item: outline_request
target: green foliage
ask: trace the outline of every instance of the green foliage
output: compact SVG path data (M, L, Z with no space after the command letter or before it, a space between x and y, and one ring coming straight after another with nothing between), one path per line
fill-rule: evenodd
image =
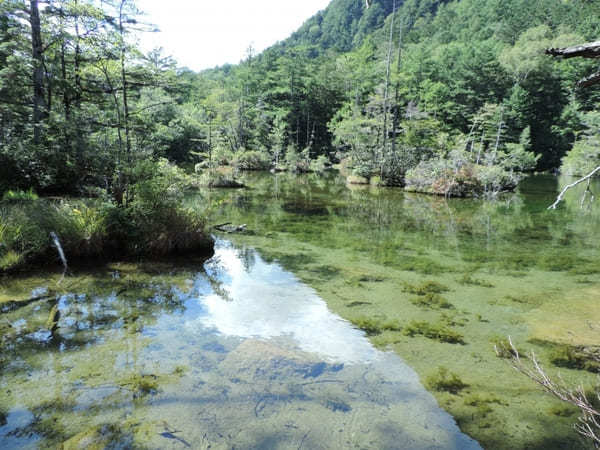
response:
M463 382L457 374L450 372L447 368L442 366L443 367L438 367L437 371L426 377L425 383L427 387L433 390L443 392L448 392L455 395L459 393L469 385Z

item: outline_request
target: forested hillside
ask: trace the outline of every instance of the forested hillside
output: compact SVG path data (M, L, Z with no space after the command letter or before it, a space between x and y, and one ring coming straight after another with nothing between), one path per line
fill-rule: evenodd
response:
M127 188L130 167L149 156L204 166L229 163L241 168L317 169L348 156L353 175L384 184L403 185L426 191L435 181L451 194L462 195L454 181L427 178L430 173L462 170L466 181L477 171L476 185L495 191L515 184L519 170L559 168L561 159L579 136L591 131L600 89L576 90L576 81L594 69L593 61L571 61L563 63L543 55L543 49L592 40L600 36L600 4L586 1L522 0L373 0L368 8L363 0L334 0L287 39L257 56L250 47L245 61L196 74L177 67L176 62L157 51L144 55L133 45L134 37L150 27L141 23L133 2L105 2L102 10L90 3L71 0L43 4L32 14L29 1L3 1L0 25L0 166L2 189L33 187L36 191L82 193L89 187L102 187L120 196Z
M425 160L431 161L420 173L446 167L448 159L497 165L503 152L506 166L515 165L509 169L557 169L565 153L573 146L576 136L586 130L586 114L596 107L600 89L576 90L576 81L594 69L593 62L583 61L563 63L544 55L544 49L592 40L600 35L598 2L537 0L533 1L464 0L456 1L412 0L405 1L375 0L368 9L363 1L333 0L328 8L310 19L288 39L257 56L249 53L245 63L205 72L198 77L196 91L202 103L214 113L216 149L224 161L238 158L244 150L260 151L267 159L276 160L288 155L293 164L298 159L326 155L333 160L351 155L355 174L368 176L378 172L386 184L404 184L406 173ZM526 152L530 150L539 156L536 163Z

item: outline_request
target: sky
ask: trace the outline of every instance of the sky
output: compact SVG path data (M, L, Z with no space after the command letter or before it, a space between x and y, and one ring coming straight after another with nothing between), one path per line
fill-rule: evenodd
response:
M316 12L325 8L330 0L138 0L136 3L139 9L146 13L145 20L157 26L161 31L157 33L147 33L142 38L141 45L143 50L147 51L155 47L163 47L166 54L174 57L180 66L184 66L196 71L228 63L237 63L245 57L247 48L252 45L257 53L277 42L286 38Z

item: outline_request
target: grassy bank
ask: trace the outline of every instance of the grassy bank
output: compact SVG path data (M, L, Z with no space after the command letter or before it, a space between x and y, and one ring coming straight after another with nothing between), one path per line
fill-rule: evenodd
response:
M89 261L95 259L152 258L191 253L210 254L212 250L212 240L207 232L204 217L196 211L182 206L183 194L189 181L181 170L163 161L137 166L135 182L131 184L129 200L121 204L116 203L103 193L92 199L40 198L31 193L15 192L5 194L0 204L0 272L12 271L23 268L30 264L59 263L57 249L51 234L56 235L69 262L74 261Z

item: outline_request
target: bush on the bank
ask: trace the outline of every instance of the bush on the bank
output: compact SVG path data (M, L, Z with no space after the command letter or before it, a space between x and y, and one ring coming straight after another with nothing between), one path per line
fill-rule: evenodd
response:
M242 170L268 170L271 166L271 161L269 157L266 153L258 151L250 151L246 150L236 154L233 159L233 164L237 169Z
M189 183L189 179L182 170L164 160L142 162L133 169L130 201L123 205L117 205L109 201L54 201L43 199L24 202L5 202L0 205L0 270L10 270L28 262L39 262L56 259L56 251L50 237L50 232L56 233L68 259L82 259L95 257L164 256L168 254L209 250L211 241L205 230L204 218L197 213L181 206L184 191Z

